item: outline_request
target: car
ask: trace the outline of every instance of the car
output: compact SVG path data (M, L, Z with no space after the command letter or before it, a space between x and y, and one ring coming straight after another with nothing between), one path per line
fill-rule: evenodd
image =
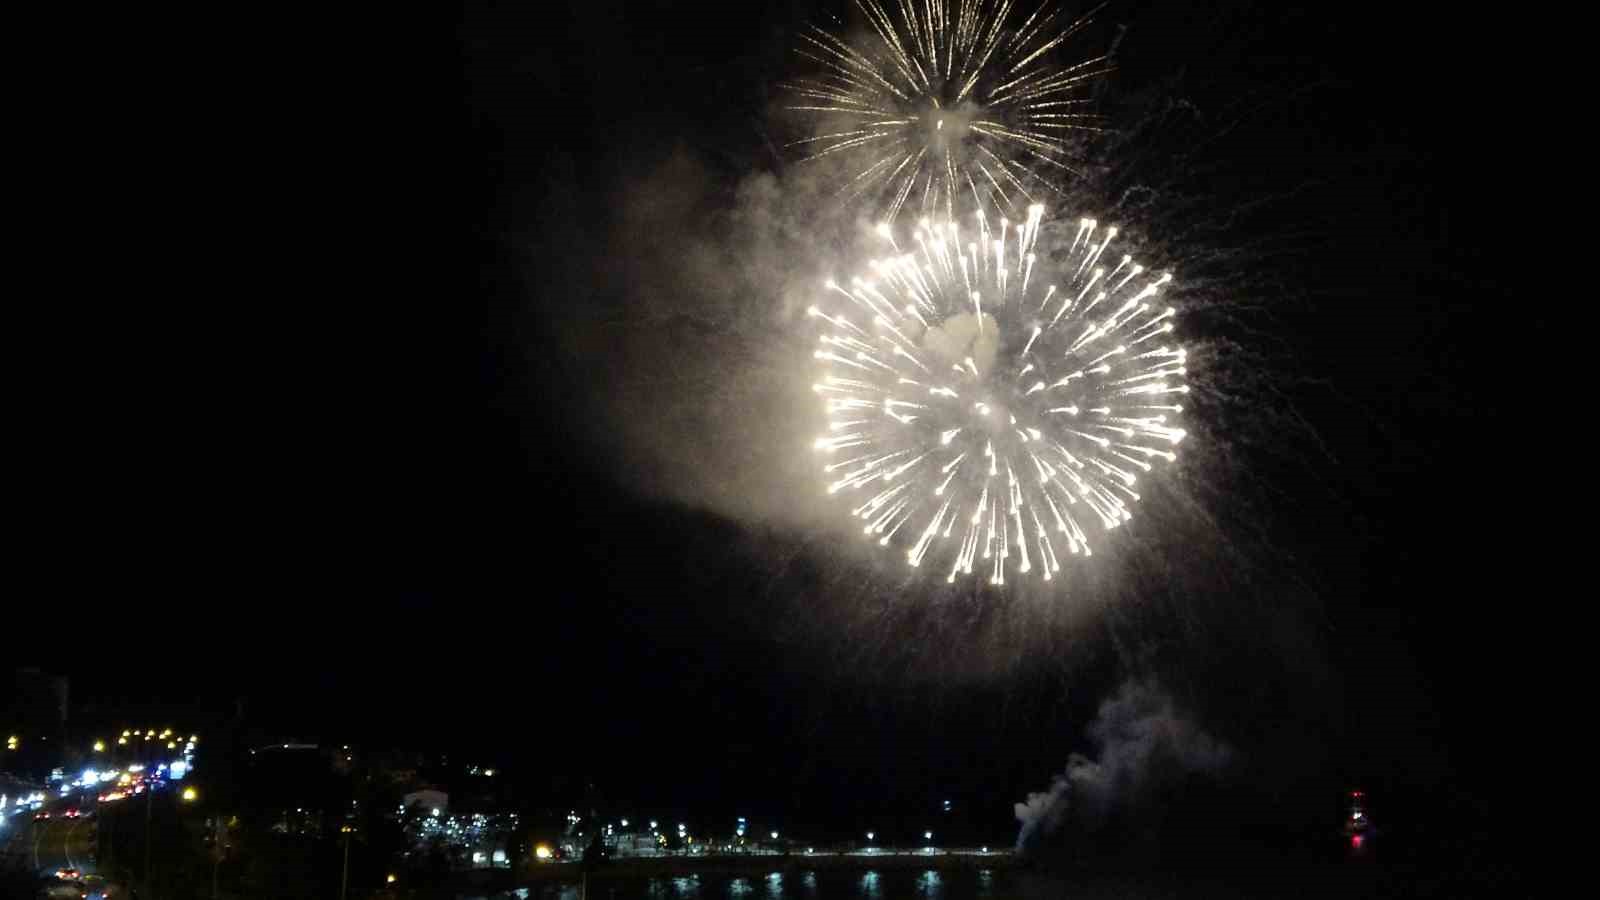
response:
M51 818L51 813L46 810L37 811L34 817L34 821L43 821Z
M79 818L81 814L80 810L77 808L69 808L64 813L64 818L74 819Z
M67 868L58 869L55 873L56 878L60 880L71 881L75 882L81 878L81 871L74 867Z

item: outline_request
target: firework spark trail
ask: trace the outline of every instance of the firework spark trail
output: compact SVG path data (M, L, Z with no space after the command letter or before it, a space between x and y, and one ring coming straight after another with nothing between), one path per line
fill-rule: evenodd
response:
M891 222L914 197L923 214L954 218L957 200L969 189L977 203L1003 209L1033 201L1040 189L1060 190L1033 170L1046 165L1052 178L1069 171L1067 142L1073 131L1094 131L1095 116L1079 110L1089 99L1075 95L1110 67L1104 55L1063 67L1053 61L1063 44L1090 21L1095 11L1068 22L1048 0L1029 12L1015 0L853 0L869 26L859 45L816 25L803 34L799 54L820 68L820 74L785 85L797 99L789 108L826 119L825 132L790 143L812 160L839 155L849 158L852 171L840 193L853 198L876 188L886 200Z
M1187 388L1185 349L1165 343L1176 311L1157 300L1172 276L1151 277L1128 256L1106 256L1118 233L1082 218L1063 261L1036 251L1045 208L1032 205L1024 222L990 221L981 209L966 230L955 221L920 222L904 242L886 224L877 231L891 255L870 262L870 277L827 283L822 302L808 311L822 327L815 356L825 370L813 387L829 418L827 433L816 440L829 494L848 493L865 533L883 545L902 543L909 566L920 567L935 550L946 559L948 581L982 570L993 584L1034 572L1047 581L1061 571L1063 556L1091 554L1091 535L1129 521L1139 477L1176 458L1174 448L1186 434L1176 424Z

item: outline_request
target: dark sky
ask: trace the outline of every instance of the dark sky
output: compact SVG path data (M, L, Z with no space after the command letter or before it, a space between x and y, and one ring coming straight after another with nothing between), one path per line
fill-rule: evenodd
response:
M1238 491L1272 539L1243 552L1242 573L1129 600L1133 613L1089 616L1058 641L1018 645L1019 658L972 675L923 645L875 660L859 645L895 643L814 597L853 578L818 536L743 519L650 487L649 455L618 449L596 404L607 390L673 391L623 340L578 357L570 310L591 305L609 315L671 302L671 287L601 276L626 268L628 192L685 158L706 190L690 207L713 217L751 172L780 170L762 135L790 33L813 8L595 1L563 4L467 4L453 23L370 23L371 59L350 65L305 121L267 139L316 173L289 193L304 219L279 234L307 274L271 276L357 328L338 340L315 311L303 322L312 342L340 361L324 383L282 348L284 390L238 438L267 452L245 471L204 463L219 500L199 505L192 561L135 532L114 555L141 599L170 593L193 643L157 666L153 688L106 660L69 655L45 664L78 676L80 696L215 702L246 693L254 715L279 728L410 742L443 734L517 764L593 773L639 803L758 802L823 818L954 794L1008 819L1010 803L1060 770L1102 697L1128 676L1164 678L1197 717L1275 778L1454 787L1481 798L1508 792L1492 769L1528 700L1529 641L1546 587L1538 522L1552 500L1505 463L1515 429L1551 404L1506 366L1505 338L1538 345L1552 322L1522 294L1521 208L1506 170L1518 164L1516 57L1526 47L1504 24L1331 3L1305 9L1272 2L1114 3L1100 19L1129 26L1106 102L1113 112L1161 90L1189 97L1202 124L1240 121L1205 152L1204 193L1231 205L1275 198L1243 228L1304 234L1278 272L1299 282L1262 334L1232 337L1270 343L1286 376L1282 394L1241 388L1249 403L1294 409L1325 449L1262 465ZM900 610L884 619L914 646L955 626ZM976 600L987 623L1007 620L1004 597ZM688 354L725 352L714 323ZM737 395L711 424L744 416ZM646 760L680 772L664 788Z

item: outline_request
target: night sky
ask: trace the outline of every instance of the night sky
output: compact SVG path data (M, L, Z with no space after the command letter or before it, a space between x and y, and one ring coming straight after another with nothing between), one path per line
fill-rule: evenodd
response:
M1235 340L1271 358L1270 376L1236 388L1242 406L1270 411L1261 433L1293 420L1280 454L1245 446L1215 492L1217 530L1149 544L1175 557L1127 561L1145 576L1024 641L1029 620L997 594L928 598L782 515L780 497L743 510L726 498L783 480L727 447L760 446L746 422L773 414L760 390L733 390L684 418L672 396L727 357L792 350L709 315L681 282L676 241L711 243L750 175L792 171L768 146L792 33L815 11L810 3L724 6L591 0L562 4L468 4L453 23L369 23L370 53L318 99L315 114L269 141L315 174L285 194L300 213L273 252L308 265L269 278L310 301L301 336L336 363L325 378L288 342L257 380L263 407L237 440L261 452L248 466L203 462L206 484L178 555L124 510L95 540L126 530L107 563L133 581L116 594L184 611L158 627L191 636L145 680L94 654L43 658L83 699L226 710L238 695L263 731L467 750L502 764L589 776L626 802L719 814L734 805L824 822L955 798L1005 829L1013 803L1060 771L1101 701L1127 678L1157 679L1202 726L1239 749L1259 783L1448 794L1493 807L1516 793L1497 766L1531 701L1530 644L1555 580L1542 548L1558 485L1508 468L1507 453L1562 471L1556 457L1517 435L1555 404L1506 348L1547 343L1555 318L1528 293L1524 221L1515 55L1524 45L1503 22L1424 19L1401 6L1114 2L1088 42L1128 25L1103 103L1113 125L1156 95L1192 103L1189 136L1154 141L1152 153L1190 152L1198 193L1241 210L1238 241L1288 248L1262 259L1283 289ZM713 501L662 484L698 454L732 466ZM133 456L179 470L168 454L140 447ZM160 491L116 487L111 496L153 499ZM641 408L654 416L629 428L617 420ZM648 314L655 339L629 324Z

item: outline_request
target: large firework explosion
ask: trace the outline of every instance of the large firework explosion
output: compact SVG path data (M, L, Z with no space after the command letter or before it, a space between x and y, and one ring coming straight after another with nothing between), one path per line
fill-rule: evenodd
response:
M1075 131L1094 130L1083 89L1107 68L1105 55L1062 66L1056 60L1064 43L1090 21L1092 13L1069 22L1046 0L1030 13L1012 0L854 0L870 27L857 39L815 26L803 34L800 54L821 68L820 74L788 84L798 101L790 108L818 117L818 133L793 143L808 150L807 161L838 155L848 159L841 195L883 197L890 222L910 203L926 215L954 216L964 197L1002 211L1027 204L1070 172L1068 139Z
M815 356L827 370L813 388L825 401L829 429L814 445L826 458L827 492L852 497L852 512L881 544L901 543L909 566L920 567L937 547L948 559L948 581L981 570L993 584L1004 584L1008 570L1051 580L1067 554L1091 554L1094 535L1130 520L1141 475L1177 457L1172 449L1186 434L1175 424L1182 409L1186 352L1169 344L1175 311L1157 297L1172 276L1148 274L1131 256L1108 253L1118 231L1081 218L1063 253L1037 253L1045 208L1034 205L1023 222L991 221L981 209L965 232L956 221L920 222L903 248L888 225L879 227L891 255L872 262L869 275L827 285L828 310L814 305L809 314L825 324Z

